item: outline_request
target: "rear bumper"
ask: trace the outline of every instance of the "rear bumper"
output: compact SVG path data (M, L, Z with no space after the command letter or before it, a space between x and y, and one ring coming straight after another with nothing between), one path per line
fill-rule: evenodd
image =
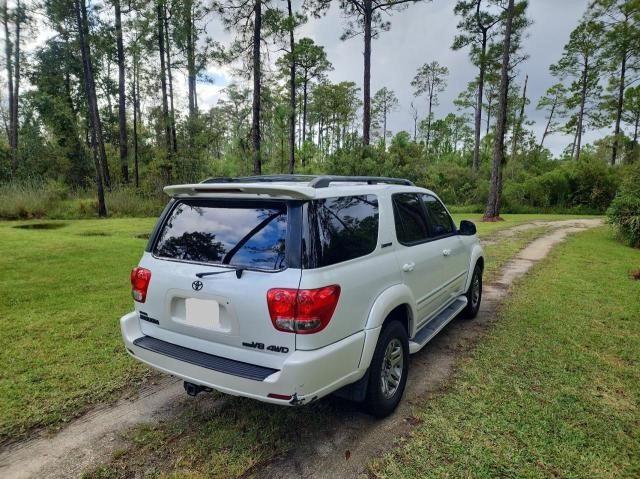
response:
M361 378L369 365L360 364L363 351L366 344L377 341L378 330L361 331L342 340L322 348L310 351L296 351L287 357L281 368L259 380L221 372L143 347L144 343L141 339L145 337L140 328L140 321L136 312L132 312L120 318L121 329L126 348L132 356L154 368L181 378L186 381L209 387L228 394L247 397L270 403L297 405L313 401ZM268 397L269 394L292 396L291 400L280 399Z

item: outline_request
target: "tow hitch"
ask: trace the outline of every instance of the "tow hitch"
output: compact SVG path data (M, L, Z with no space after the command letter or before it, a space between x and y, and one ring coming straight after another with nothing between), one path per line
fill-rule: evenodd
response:
M211 392L212 390L211 388L199 385L184 381L183 386L188 395L194 397L199 393L202 392Z

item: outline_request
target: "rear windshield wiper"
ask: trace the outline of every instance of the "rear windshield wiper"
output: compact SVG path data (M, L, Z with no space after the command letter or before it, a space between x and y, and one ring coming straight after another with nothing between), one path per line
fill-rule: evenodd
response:
M228 273L231 272L235 272L237 278L240 279L245 269L246 268L240 268L232 267L222 271L206 272L198 273L197 272L196 277L201 278L207 276L222 274Z

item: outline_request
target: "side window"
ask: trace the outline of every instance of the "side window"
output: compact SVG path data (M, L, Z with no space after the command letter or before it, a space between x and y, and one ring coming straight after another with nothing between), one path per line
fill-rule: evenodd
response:
M373 195L361 195L330 198L312 201L308 204L304 230L304 263L307 268L316 268L331 265L370 254L377 247L379 217L377 196Z
M433 196L424 194L425 195L421 195L427 213L429 226L430 226L430 237L439 237L453 233L454 229L453 222L450 216L441 202Z
M428 231L423 209L418 195L409 193L393 194L394 214L397 238L402 244L409 244L426 240L428 237Z

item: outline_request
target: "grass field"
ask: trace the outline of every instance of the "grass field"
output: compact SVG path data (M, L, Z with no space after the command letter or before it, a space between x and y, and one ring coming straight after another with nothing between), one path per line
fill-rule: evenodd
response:
M130 269L137 263L145 244L144 237L151 229L156 219L124 219L30 222L0 222L0 308L0 360L3 365L0 379L0 442L17 438L40 426L57 426L86 410L88 406L115 398L125 389L135 385L148 374L148 369L127 357L122 346L118 323L118 318L132 307L128 277ZM488 247L488 273L494 270L541 230L536 229L504 242ZM497 223L477 223L480 236L486 237L502 229L535 219L550 220L568 218L557 215L505 215L506 221ZM466 217L477 221L479 215L455 215L456 222ZM53 229L37 229L34 225L56 225Z
M131 301L128 274L137 262L146 242L136 235L148 234L153 224L152 219L119 219L106 221L92 220L54 223L62 226L58 229L25 229L13 228L19 224L33 225L42 223L0 223L0 327L2 332L0 339L0 442L37 426L58 424L83 411L87 405L112 398L120 390L143 377L147 369L125 356L119 334L118 318L131 308Z
M379 478L471 477L483 478L504 477L572 477L606 478L640 477L640 282L630 278L630 270L640 268L640 252L615 242L608 229L600 228L574 236L558 247L519 284L502 309L499 321L471 357L464 361L448 389L417 407L416 416L420 424L411 436L394 451L372 465L371 473Z

